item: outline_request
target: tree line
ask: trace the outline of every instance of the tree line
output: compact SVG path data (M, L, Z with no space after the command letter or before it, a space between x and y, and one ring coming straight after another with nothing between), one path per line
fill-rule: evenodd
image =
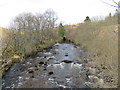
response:
M15 30L32 30L30 31L35 30L44 30L54 28L55 24L55 23L57 20L58 19L56 13L52 10L50 9L46 11L42 14L40 13L35 14L37 15L33 15L33 14L28 12L26 13L19 14L11 23L10 25L10 29Z
M54 26L56 26L56 22L58 18L56 14L53 10L49 9L43 13L38 13L35 15L29 12L18 14L20 15L16 16L10 24L10 26L8 30L4 29L3 31L5 32L6 36L5 38L2 38L2 48L1 46L2 56L2 62L0 62L1 67L3 65L4 65L2 70L5 71L6 71L6 66L8 67L15 62L17 62L13 59L15 59L17 55L17 61L23 60L25 57L35 53L45 48L47 48L54 44L56 42L60 41L60 37L59 37L57 28ZM8 61L10 64L5 65Z

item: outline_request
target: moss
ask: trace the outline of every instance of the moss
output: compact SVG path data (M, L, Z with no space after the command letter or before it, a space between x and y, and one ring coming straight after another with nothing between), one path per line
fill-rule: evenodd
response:
M0 77L3 77L6 71L10 69L9 68L16 62L19 62L17 60L13 61L14 60L10 60L6 63L5 63L1 66L2 68L0 71Z
M20 57L16 55L12 56L14 57L10 57L12 58L10 59L5 63L1 66L0 75L0 77L3 77L6 71L15 63L20 62Z
M2 68L4 69L0 70L0 77L1 79L4 75L6 71L6 68Z
M0 70L0 77L1 79L3 72L2 74L2 70Z

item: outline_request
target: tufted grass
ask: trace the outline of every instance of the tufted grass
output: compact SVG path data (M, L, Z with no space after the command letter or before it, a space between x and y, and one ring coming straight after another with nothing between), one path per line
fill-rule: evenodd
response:
M69 26L66 26L67 31L66 34L67 38L68 38L74 42L74 43L79 44L85 47L91 54L92 62L90 62L90 66L92 67L96 67L102 70L102 71L99 75L100 77L104 79L105 81L105 82L108 86L113 88L116 87L117 87L118 83L118 26L117 19L114 17L110 18L108 18L105 20L98 21L94 21L90 23L85 23L79 24L75 26L75 24L73 27L68 25ZM105 80L107 75L109 77L112 79L109 79L114 81L110 82L109 82ZM108 69L103 70L101 66L103 66L107 68Z

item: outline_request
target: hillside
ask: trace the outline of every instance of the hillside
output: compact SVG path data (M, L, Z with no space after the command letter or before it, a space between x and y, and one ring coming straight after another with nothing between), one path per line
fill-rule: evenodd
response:
M109 18L103 21L97 21L88 23L84 23L75 25L66 26L66 31L67 29L66 35L67 33L67 38L68 38L74 42L75 43L79 45L85 46L83 47L87 49L86 50L91 52L92 55L91 56L92 60L90 61L89 62L88 66L90 66L94 69L96 69L97 73L96 72L97 76L98 76L103 78L105 82L106 86L104 87L117 87L118 75L118 26L117 22L115 18L109 19Z
M59 26L55 27L55 17L50 17L52 12L48 13L43 14L43 17L38 17L33 15L29 13L24 13L17 17L16 16L14 24L11 28L15 30L9 30L4 28L0 28L0 40L1 38L0 45L1 45L0 50L0 78L3 77L4 85L3 83L4 88L11 87L36 87L36 85L40 87L58 87L58 86L67 88L68 87L73 87L73 83L77 88L81 87L85 87L96 88L94 87L103 88L116 88L118 85L118 28L118 24L117 20L118 18L118 14L112 15L114 16L109 15L103 20L97 20L93 21L87 16L83 23L76 24L70 25L64 25L60 22ZM14 77L11 77L14 71L16 73ZM15 85L16 81L20 81L17 86ZM43 85L43 80L45 84L46 82L46 86ZM29 76L23 76L27 74ZM35 82L31 80L35 79ZM36 82L40 82L37 85ZM9 71L9 73L5 72ZM25 79L21 81L21 79ZM68 84L66 87L66 83ZM48 18L45 17L48 16ZM16 80L13 79L16 78ZM58 81L61 80L63 81ZM27 84L22 84L25 83ZM72 82L70 83L67 82Z

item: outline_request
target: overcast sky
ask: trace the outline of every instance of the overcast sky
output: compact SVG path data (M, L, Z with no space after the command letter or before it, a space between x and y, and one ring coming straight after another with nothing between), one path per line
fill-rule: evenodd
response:
M68 24L79 23L83 22L86 16L89 16L91 18L95 16L105 16L109 14L110 12L113 13L114 13L116 8L110 6L106 4L102 3L102 0L4 0L0 0L0 27L8 27L8 26L10 22L14 17L20 13L25 12L31 12L35 14L35 13L39 12L43 13L44 11L48 9L52 9L57 13L59 20L64 22L64 24ZM112 0L103 0L103 1L111 3L112 3ZM117 2L118 2L118 0L114 0Z

